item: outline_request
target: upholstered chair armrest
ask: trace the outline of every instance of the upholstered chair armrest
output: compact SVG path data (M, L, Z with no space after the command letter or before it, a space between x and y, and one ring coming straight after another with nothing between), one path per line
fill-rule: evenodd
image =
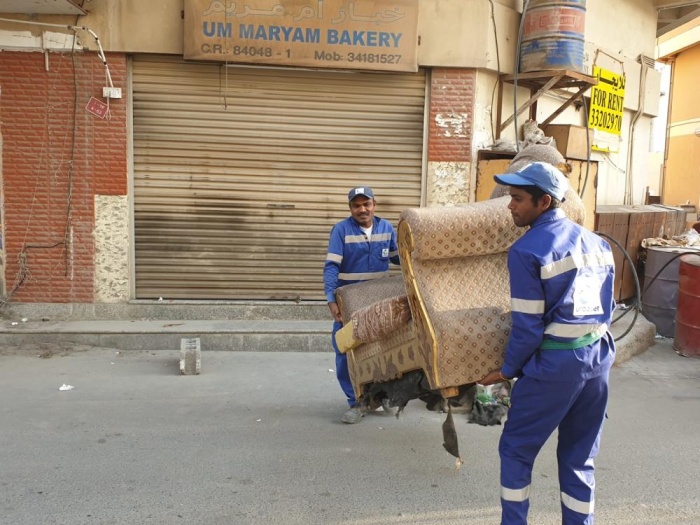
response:
M401 275L396 275L349 285L343 286L336 290L336 300L341 312L343 323L348 324L353 314L354 313L377 302L406 295L404 281Z
M410 320L411 315L407 297L403 295L382 300L372 304L353 313L350 320L341 330L336 333L336 343L339 350L343 353L358 347L362 344L376 342L388 337L395 331L407 324Z

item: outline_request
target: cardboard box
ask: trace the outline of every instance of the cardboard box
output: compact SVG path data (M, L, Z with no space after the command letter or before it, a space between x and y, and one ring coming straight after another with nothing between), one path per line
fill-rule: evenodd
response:
M669 238L682 233L685 216L685 211L679 208L660 205L639 205L635 206L615 205L603 205L596 208L596 230L611 237L625 249L632 261L632 266L622 252L614 242L610 242L616 266L614 288L615 300L624 301L636 296L635 275L642 239L661 237Z
M586 128L579 126L560 124L550 124L543 128L545 135L553 137L556 142L556 146L559 152L567 159L587 160L588 156L588 147L593 144L593 129L588 130L589 136L589 142L586 141Z

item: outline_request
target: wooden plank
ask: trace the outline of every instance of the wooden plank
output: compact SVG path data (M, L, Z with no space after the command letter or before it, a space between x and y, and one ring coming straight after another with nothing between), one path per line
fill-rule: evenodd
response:
M566 159L567 163L572 166L572 170L568 177L571 185L578 195L581 195L584 183L586 184L586 189L583 193L582 199L586 213L584 225L587 228L592 230L596 229L596 215L597 184L598 162L592 161L589 168L588 179L586 182L586 162L577 160Z
M680 235L686 231L686 220L687 214L684 209L679 209L677 213L677 216L678 226L676 235Z
M629 224L629 213L623 212L614 214L613 234L612 237L624 247L626 247ZM625 266L627 262L622 251L615 246L613 250L616 271L615 278L615 296L618 301L622 301L622 278Z
M509 124L513 122L516 116L519 115L531 106L536 103L538 99L551 89L560 80L563 75L559 75L552 78L533 95L518 109L516 113L512 115L501 124L499 125L502 132Z
M650 216L650 212L643 210L630 210L626 249L627 253L634 264L634 267L626 260L623 271L620 295L620 300L626 300L632 298L636 293L634 277L637 272L636 267L640 248L642 240L650 236L653 225L653 221L650 225L649 220L654 220Z
M666 213L659 210L654 215L654 220L653 233L652 237L662 237L666 234L667 228L667 220L668 218Z
M592 86L597 85L598 81L596 77L591 76L570 70L546 70L535 72L521 73L517 75L518 85L524 87L528 87L535 89L543 85L546 80L554 76L558 77L558 82L552 87L556 89L561 88L582 87L584 85ZM502 82L511 83L515 82L515 75L502 75Z
M616 241L623 247L626 247L629 218L629 212L624 206L604 205L596 208L596 230L609 236ZM626 260L623 253L617 245L606 238L611 246L615 265L614 296L617 301L621 301L621 296L622 278L626 264Z
M547 125L551 122L559 115L564 111L582 95L586 91L591 87L586 85L582 87L578 91L569 97L565 103L564 103L555 111L540 124L539 123L539 127L542 128Z
M488 200L493 190L497 185L492 176L505 173L512 159L494 159L492 160L484 160L478 162L477 172L476 191L475 200L478 201Z

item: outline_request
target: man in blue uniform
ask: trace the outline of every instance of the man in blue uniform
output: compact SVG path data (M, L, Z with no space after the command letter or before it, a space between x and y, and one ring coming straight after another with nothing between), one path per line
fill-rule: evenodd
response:
M511 294L512 328L502 368L487 375L480 383L491 384L518 377L512 392L511 406L500 442L502 525L525 525L527 521L532 468L536 457L548 437L558 428L557 454L561 497L562 521L563 525L592 525L594 521L594 458L598 451L608 397L608 378L615 354L614 342L609 330L615 305L613 295L614 265L610 246L606 241L567 218L559 207L569 183L556 168L546 163L533 163L515 173L494 176L498 183L510 186L510 210L516 226L531 228L510 248L508 255Z
M324 288L329 307L334 320L332 342L336 357L336 374L341 387L347 398L350 408L342 415L342 422L351 424L358 422L365 414L366 408L357 405L349 375L346 355L340 352L335 342L335 333L343 326L341 314L335 298L335 292L338 287L345 285L383 277L387 275L390 262L399 265L399 258L395 231L391 223L374 215L376 204L373 191L368 187L356 187L349 191L348 198L351 216L337 223L331 230L328 251L324 268Z

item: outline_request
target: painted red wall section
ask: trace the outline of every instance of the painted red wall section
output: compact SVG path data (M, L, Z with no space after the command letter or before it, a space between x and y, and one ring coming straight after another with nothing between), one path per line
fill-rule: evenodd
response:
M439 162L465 162L471 160L474 103L476 74L474 69L454 69L436 68L432 70L430 93L430 112L428 160ZM446 121L447 125L440 126L439 123Z
M127 165L126 102L124 98L110 100L110 118L102 119L85 110L91 96L106 102L102 97L102 87L108 85L104 66L94 51L74 53L50 53L46 63L44 54L32 52L0 52L0 131L2 135L3 241L5 256L5 273L6 293L13 292L10 300L20 302L92 302L94 267L94 195L125 195L127 191ZM109 53L107 61L114 84L126 95L126 57Z

